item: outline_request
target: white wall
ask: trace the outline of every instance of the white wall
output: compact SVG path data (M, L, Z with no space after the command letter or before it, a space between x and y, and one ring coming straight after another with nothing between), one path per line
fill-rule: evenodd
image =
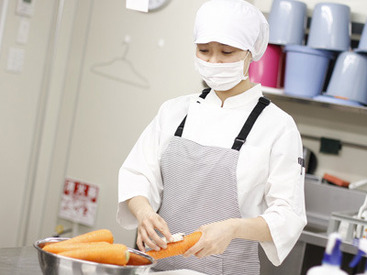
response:
M30 244L36 239L54 234L55 225L61 223L68 229L72 224L57 218L60 196L65 176L100 186L99 203L95 228L108 228L112 230L117 240L133 246L135 232L127 232L119 228L115 221L117 202L117 176L118 170L140 133L153 117L164 100L183 94L197 92L201 87L201 82L193 67L192 30L195 12L204 0L174 0L163 10L150 14L126 10L122 0L100 1L93 0L81 1L70 0L60 1L37 0L35 13L31 19L31 30L29 42L25 45L18 45L15 41L20 17L14 13L16 1L10 1L0 63L0 140L1 204L0 215L3 231L15 233L0 236L0 247ZM281 107L294 115L302 133L329 136L366 143L365 115L359 118L338 112L280 102ZM319 155L318 174L328 171L351 180L367 177L365 169L366 152L346 148L340 157ZM91 71L92 66L121 57L124 52L124 41L128 37L130 42L126 57L142 77L148 80L150 88L143 88L96 74ZM5 71L8 49L14 46L26 49L26 63L22 73L14 75ZM120 61L120 67L107 73L119 73L118 77L131 80L138 77ZM367 4L353 0L356 12L366 10ZM271 1L253 1L265 11L270 7ZM62 11L57 36L55 32L57 10ZM317 151L317 143L305 141L306 145ZM92 229L80 226L78 232L88 231ZM58 39L53 47L55 34ZM57 3L65 3L59 9Z
M117 176L118 170L140 133L153 117L164 100L186 93L198 92L201 88L201 80L193 69L193 56L192 31L195 11L201 5L200 1L185 2L173 1L163 10L150 14L141 13L124 9L124 2L111 0L108 4L97 1L79 2L74 26L78 28L73 36L65 87L60 116L60 127L58 132L65 137L57 137L50 181L59 183L49 187L48 197L60 196L62 180L67 177L98 185L100 189L99 204L95 228L108 228L112 230L116 239L133 246L135 231L127 232L118 227L115 221L117 201ZM116 77L127 80L138 79L121 58L127 45L126 57L140 75L148 80L149 88L143 88L96 74L91 69L95 65L114 60L112 70L102 66L110 74L117 73ZM55 210L58 206L58 201L45 199L46 210L42 220L41 236L47 236L58 221L68 227L72 226L67 222L55 219ZM28 241L37 238L37 234L28 234ZM79 233L92 229L80 226ZM127 36L130 40L129 45L123 44ZM61 158L66 162L60 165ZM68 149L66 154L62 149ZM69 114L75 112L73 117Z
M15 246L23 236L22 229L27 221L27 210L32 189L35 166L35 160L39 152L38 135L41 130L40 122L43 116L44 87L44 69L46 65L46 56L49 40L51 23L55 1L39 0L33 17L29 18L30 26L29 39L25 45L17 43L17 36L19 24L22 17L15 13L17 1L11 0L9 3L2 44L2 48L0 63L0 165L0 184L1 188L0 195L1 206L0 215L2 232L8 232L0 237L0 246ZM9 48L25 49L25 58L22 73L16 73L6 71Z

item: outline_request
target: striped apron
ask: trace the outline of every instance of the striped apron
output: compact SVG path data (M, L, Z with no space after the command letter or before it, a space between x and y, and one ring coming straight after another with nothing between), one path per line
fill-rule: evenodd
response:
M186 116L177 129L161 159L161 169L164 187L162 203L158 213L165 219L171 232L174 233L183 232L187 234L193 232L203 225L231 218L241 218L238 202L236 172L239 152L257 118L265 107L271 102L267 98L261 97L234 142L232 149L226 148L203 146L194 142L181 137L186 119ZM164 270L189 269L211 275L222 274L234 274L238 275L242 274L255 275L260 273L260 265L258 255L258 242L240 239L234 239L223 254L209 256L199 259L193 256L188 258L177 256L159 260L154 270L159 271ZM207 88L199 97L205 98L209 92Z

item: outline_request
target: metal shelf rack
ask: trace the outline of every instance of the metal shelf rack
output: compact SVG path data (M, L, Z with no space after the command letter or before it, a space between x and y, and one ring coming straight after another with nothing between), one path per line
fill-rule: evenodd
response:
M318 101L308 98L299 97L286 95L284 94L282 89L279 89L267 87L263 86L264 95L268 97L270 99L275 101L279 100L298 103L307 105L311 105L323 108L327 108L336 110L340 111L367 115L367 107L357 107L345 105L331 103Z

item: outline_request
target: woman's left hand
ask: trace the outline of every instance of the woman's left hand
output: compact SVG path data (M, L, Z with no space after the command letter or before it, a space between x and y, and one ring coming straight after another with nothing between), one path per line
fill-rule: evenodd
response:
M197 256L199 258L215 254L222 254L226 249L234 237L236 224L233 220L230 219L201 226L198 230L202 232L202 235L200 239L195 245L185 252L184 256L187 257L193 255Z

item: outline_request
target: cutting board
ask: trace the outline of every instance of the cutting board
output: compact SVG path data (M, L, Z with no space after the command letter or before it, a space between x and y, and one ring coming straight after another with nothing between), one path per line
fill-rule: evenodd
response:
M167 271L155 272L149 274L151 275L206 275L206 274L191 270L183 269L181 270L177 270Z

